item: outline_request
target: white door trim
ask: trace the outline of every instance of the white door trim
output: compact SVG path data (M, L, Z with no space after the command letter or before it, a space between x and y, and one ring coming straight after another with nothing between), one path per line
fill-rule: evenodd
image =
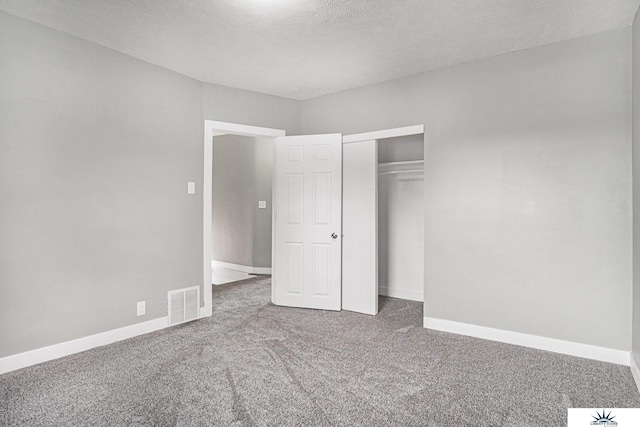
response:
M357 142L372 140L376 140L406 136L422 134L424 133L424 125L414 125L405 127L381 130L370 132L356 134L346 135L343 136L343 144Z
M200 317L207 317L212 315L212 295L211 272L211 229L212 211L211 207L212 199L212 169L213 139L214 135L231 134L259 137L273 138L286 135L286 131L278 129L268 128L232 123L209 120L204 120L204 171L202 187L203 195L203 294L204 304L200 312Z

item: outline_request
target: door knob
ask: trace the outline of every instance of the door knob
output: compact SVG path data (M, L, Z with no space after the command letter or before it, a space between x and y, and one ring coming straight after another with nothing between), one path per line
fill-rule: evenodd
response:
M338 237L336 233L332 233L331 235L332 239L337 239L337 237Z

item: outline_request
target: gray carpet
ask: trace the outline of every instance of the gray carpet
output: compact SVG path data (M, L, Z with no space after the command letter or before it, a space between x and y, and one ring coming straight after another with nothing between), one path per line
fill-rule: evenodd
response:
M375 317L347 312L331 312L277 307L270 304L270 279L261 277L214 288L213 317L95 349L0 376L0 422L4 425L72 426L158 425L163 426L215 425L342 426L517 426L565 425L567 407L640 407L640 397L634 384L629 368L546 352L422 329L422 303L380 297L381 312Z

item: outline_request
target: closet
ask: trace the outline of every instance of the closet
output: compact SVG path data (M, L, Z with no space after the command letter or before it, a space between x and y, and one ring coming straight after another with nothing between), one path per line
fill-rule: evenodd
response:
M423 301L424 270L424 126L418 125L409 127L354 135L343 136L343 180L342 309L374 315L378 313L378 295Z
M423 301L424 272L424 147L423 134L378 140L378 294L387 296L418 301Z

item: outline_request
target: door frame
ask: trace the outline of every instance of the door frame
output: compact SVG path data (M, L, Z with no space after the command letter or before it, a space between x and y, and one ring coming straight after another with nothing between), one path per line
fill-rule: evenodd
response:
M213 163L212 159L213 151L213 137L228 134L267 138L274 138L287 135L285 130L210 120L204 120L204 148L203 152L204 156L204 170L202 186L203 196L203 299L204 303L200 309L200 317L208 317L212 315L211 254L212 190L212 185Z

